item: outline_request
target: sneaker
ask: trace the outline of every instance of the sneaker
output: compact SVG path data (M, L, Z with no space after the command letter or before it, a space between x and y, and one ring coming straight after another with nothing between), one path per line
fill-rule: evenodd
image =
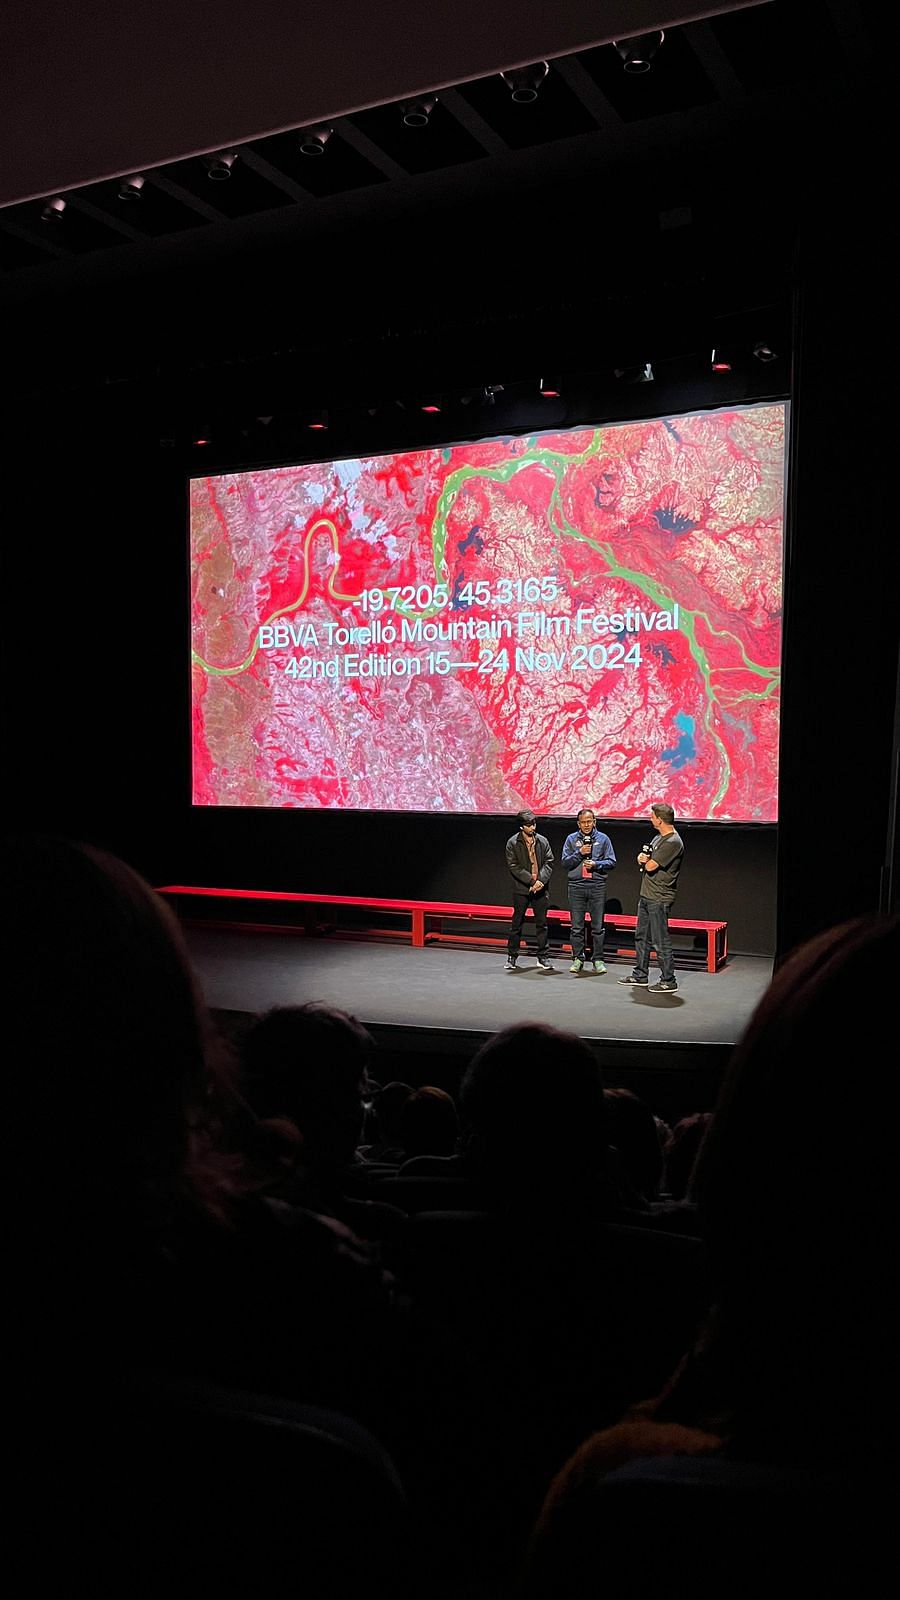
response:
M505 967L505 971L510 972L518 971L517 959L513 957L508 957Z
M618 978L618 982L622 984L641 987L649 987L649 979L636 977L632 974Z
M583 961L577 957L573 959L570 968L570 972L576 974L581 972L583 965Z
M555 971L548 957L544 956L538 956L536 964L539 970L552 972Z
M586 958L584 962L584 970L586 974L592 974L594 971L594 965L592 960Z
M597 974L603 975L607 973L607 968L602 961L594 961L594 972Z
M662 980L650 987L650 992L655 993L671 993L677 991L678 986L676 980Z

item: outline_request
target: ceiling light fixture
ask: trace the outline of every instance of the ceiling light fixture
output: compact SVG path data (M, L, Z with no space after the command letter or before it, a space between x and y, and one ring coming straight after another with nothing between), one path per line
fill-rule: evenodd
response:
M549 71L549 66L545 60L525 66L500 72L503 81L511 91L511 99L518 104L530 103L537 98L538 91Z
M764 363L768 363L777 359L777 353L771 345L766 341L757 341L753 349L753 354L755 358Z
M662 44L665 36L664 31L658 30L620 41L615 41L615 48L623 62L625 72L632 74L644 73L650 70L652 59Z
M404 125L411 127L426 127L435 108L436 102L436 96L422 96L399 103Z
M559 398L561 395L561 388L557 380L553 379L546 379L542 378L539 383L539 393L542 398Z
M322 409L311 414L307 424L309 429L315 431L325 431L328 427L328 414L327 410Z
M732 366L731 362L721 350L714 347L711 354L711 371L716 374L727 373L732 370Z
M45 223L61 223L66 209L66 201L61 197L57 196L49 200L43 207L40 214L41 221Z
M145 177L139 173L123 178L120 182L118 190L118 198L124 201L140 199L145 182Z
M206 162L208 177L215 181L224 181L230 178L237 159L237 151L227 150L204 158Z
M620 381L634 384L654 382L654 375L651 362L635 365L620 369L614 369L614 376Z
M300 149L302 154L312 156L322 156L325 152L325 147L333 132L331 126L319 126L302 131Z

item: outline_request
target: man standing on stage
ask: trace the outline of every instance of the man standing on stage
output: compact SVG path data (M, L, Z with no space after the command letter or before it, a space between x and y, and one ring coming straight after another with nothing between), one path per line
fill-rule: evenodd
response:
M616 864L616 856L609 837L597 829L594 811L584 807L577 817L577 831L568 835L564 843L561 864L568 877L568 897L571 919L572 973L606 973L607 969L602 960L603 940L603 922L606 899L606 880L609 872ZM587 958L585 943L585 914L590 914L591 938L594 959Z
M636 957L633 973L619 979L620 983L649 988L650 993L671 993L677 991L668 916L676 895L677 882L684 851L683 841L674 827L675 815L673 808L665 802L655 802L650 809L650 820L658 836L638 854L637 861L641 871L641 888L638 902L635 939ZM661 972L660 982L649 986L649 965L651 948L655 948Z
M537 967L548 972L555 971L548 958L549 931L547 926L548 886L551 878L554 859L548 839L537 832L536 818L532 810L522 810L516 815L520 830L508 840L506 846L506 862L513 879L513 912L509 932L506 971L516 971L523 922L530 905L533 912L535 927Z

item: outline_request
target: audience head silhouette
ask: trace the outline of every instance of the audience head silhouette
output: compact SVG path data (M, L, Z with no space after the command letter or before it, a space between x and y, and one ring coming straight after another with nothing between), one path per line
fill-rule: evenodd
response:
M453 1155L457 1147L459 1124L455 1102L447 1092L435 1086L425 1085L413 1091L401 1107L399 1121L400 1138L405 1152L411 1158L428 1155L443 1157Z
M696 1188L711 1260L713 1301L697 1337L663 1391L587 1439L552 1481L525 1562L522 1600L573 1600L595 1589L598 1572L627 1594L756 1595L774 1587L873 1593L891 1556L896 1479L890 1456L896 1421L895 1381L898 1329L892 1280L896 1096L893 1078L879 1073L892 1021L887 983L900 958L900 917L870 914L832 928L799 947L779 967L733 1053L696 1166ZM848 1067L857 1065L880 1100L878 1116L840 1117ZM679 1542L702 1553L701 1562L671 1562Z
M5 852L6 903L15 929L7 968L23 1027L22 1072L17 1075L20 1141L40 1164L44 1196L66 1192L66 1214L91 1195L166 1207L175 1191L200 1190L212 1178L204 1166L204 1133L216 1104L215 1089L223 1087L220 1061L177 920L145 881L122 860L90 846L55 837L31 836L11 841Z
M464 1075L460 1089L460 1118L469 1159L488 1181L504 1185L517 1192L577 1188L605 1172L607 1121L600 1068L589 1046L577 1036L541 1022L520 1022L499 1030L476 1053Z
M392 1080L374 1090L365 1122L364 1135L366 1142L366 1154L369 1159L399 1162L406 1156L400 1129L400 1119L403 1107L413 1091L413 1086L400 1080Z
M261 1200L247 1186L240 1154L241 1107L217 1071L206 1018L178 924L148 884L122 861L86 845L35 836L15 841L4 854L5 901L16 931L8 962L22 1022L15 1085L15 1142L24 1170L19 1197L26 1223L16 1230L16 1368L27 1403L27 1424L16 1450L31 1565L48 1555L48 1593L85 1579L95 1594L187 1592L202 1571L218 1594L253 1593L267 1572L285 1586L296 1573L298 1548L317 1593L344 1596L372 1574L383 1589L404 1564L389 1541L405 1538L405 1504L391 1459L358 1422L387 1415L359 1350L390 1392L398 1329L388 1279L350 1231L318 1215ZM337 1506L366 1536L346 1561L332 1548ZM391 1554L382 1561L374 1537L383 1531Z
M893 1203L897 1110L895 1076L883 1074L885 1041L894 1033L889 990L885 986L900 964L900 917L870 914L834 927L802 945L781 964L735 1050L697 1167L698 1200L719 1302L711 1365L739 1433L762 1433L770 1444L786 1428L808 1448L845 1448L849 1436L870 1429L891 1381L898 1339L895 1300L887 1282L893 1247ZM849 1065L856 1066L879 1099L878 1116L838 1118Z
M609 1123L609 1140L619 1153L624 1166L624 1171L636 1199L644 1201L658 1200L663 1168L662 1148L654 1115L647 1104L630 1090L623 1088L608 1088L604 1092Z
M256 1022L246 1035L243 1048L244 1088L253 1110L261 1118L287 1118L299 1131L302 1141L302 1161L309 1166L327 1166L352 1160L362 1132L363 1104L375 1045L371 1035L361 1022L349 1013L324 1003L312 1002L304 1005L273 1008Z

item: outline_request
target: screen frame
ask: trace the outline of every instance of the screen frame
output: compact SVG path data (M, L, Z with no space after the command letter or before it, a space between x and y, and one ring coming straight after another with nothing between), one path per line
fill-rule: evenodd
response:
M192 679L191 574L191 485L212 477L330 465L481 444L500 443L539 434L572 432L599 427L625 427L678 417L711 415L725 411L747 411L775 405L784 406L783 511L781 554L782 616L779 666L781 695L784 689L785 644L791 527L792 398L790 392L780 387L772 392L743 396L732 393L711 403L708 399L692 403L679 396L661 409L659 404L607 410L592 406L572 417L567 406L565 420L547 421L545 404L521 424L447 431L425 427L404 436L398 427L392 443L379 440L377 448L362 440L363 428L336 453L318 451L269 454L223 450L221 445L204 445L203 470L189 466L182 478L185 512L188 750L186 782L188 808L193 817L216 815L282 817L341 817L342 806L198 804L193 798ZM450 819L454 822L502 822L516 815L505 810L446 811L419 807L366 808L366 815L377 819ZM676 819L676 827L775 831L779 828L783 711L780 707L778 728L779 770L776 798L777 816L770 819L710 818ZM645 808L631 816L615 815L608 819L612 827L646 826ZM547 810L538 814L549 823L564 823L573 813Z

